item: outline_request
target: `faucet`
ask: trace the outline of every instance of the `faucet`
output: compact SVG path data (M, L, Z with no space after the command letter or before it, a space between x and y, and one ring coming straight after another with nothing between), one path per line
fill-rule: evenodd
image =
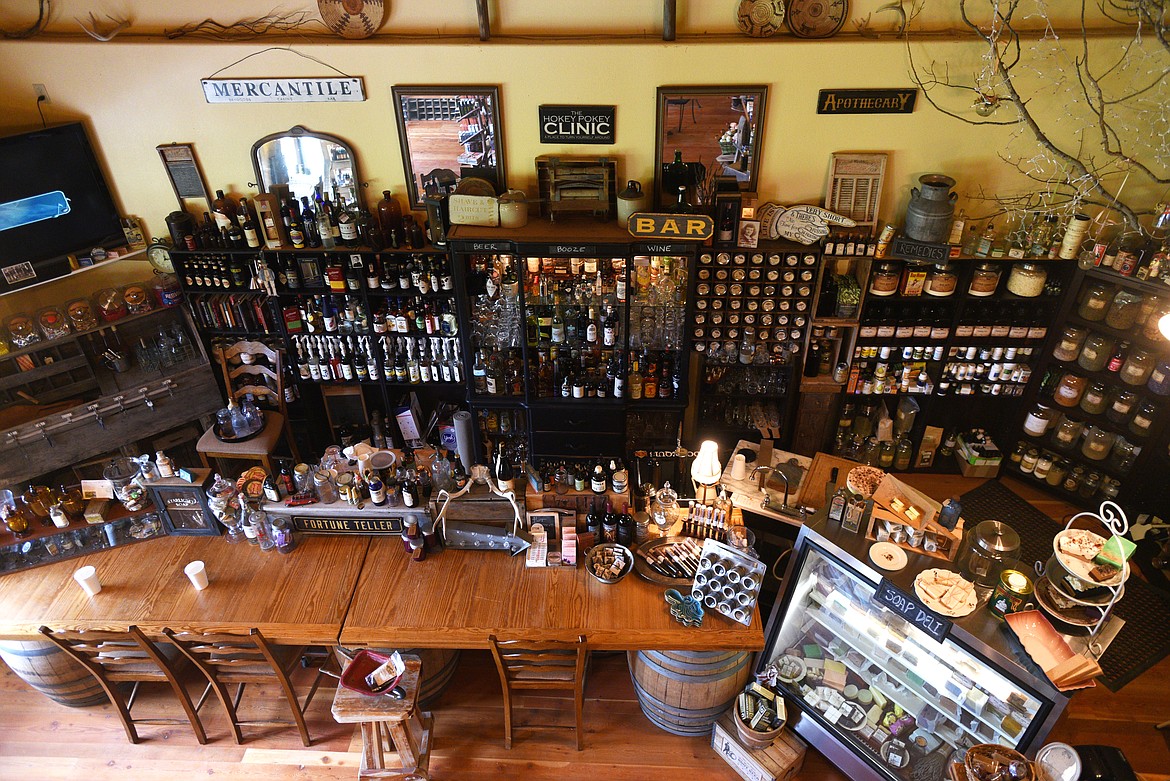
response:
M789 479L784 471L768 466L761 465L754 468L749 476L749 480L753 478L759 473L764 472L765 476L759 479L758 484L760 491L765 494L761 506L765 508L770 508L771 502L771 498L766 489L766 483L768 478L767 474L774 474L778 476L783 480L784 486L784 493L782 503L777 512L786 513L791 512L792 508L788 505L789 491Z

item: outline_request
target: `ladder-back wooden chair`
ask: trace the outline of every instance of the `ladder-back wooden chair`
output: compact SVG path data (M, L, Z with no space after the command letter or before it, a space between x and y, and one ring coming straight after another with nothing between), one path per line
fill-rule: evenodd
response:
M500 677L504 701L505 735L505 747L511 749L513 731L512 696L513 690L552 690L571 691L573 695L575 720L573 725L527 725L535 729L575 729L577 750L583 750L583 701L588 651L585 636L579 636L576 642L511 640L502 642L492 635L488 638Z

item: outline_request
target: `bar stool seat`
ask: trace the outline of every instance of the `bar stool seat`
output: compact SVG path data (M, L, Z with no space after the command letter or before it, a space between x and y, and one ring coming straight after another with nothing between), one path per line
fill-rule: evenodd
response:
M427 781L429 777L429 763L432 740L433 715L429 712L419 712L416 705L421 667L419 656L403 655L406 669L399 684L406 692L403 698L397 699L387 696L371 696L362 694L338 685L332 708L333 717L339 723L360 723L363 747L359 781L370 779L399 779L403 781ZM397 751L401 767L386 768L385 753Z
M208 429L198 440L196 447L205 468L213 468L210 459L235 459L260 461L267 473L275 474L271 458L277 444L284 433L285 419L281 413L273 411L264 411L265 425L259 433L250 439L236 443L224 442L217 437L213 429Z

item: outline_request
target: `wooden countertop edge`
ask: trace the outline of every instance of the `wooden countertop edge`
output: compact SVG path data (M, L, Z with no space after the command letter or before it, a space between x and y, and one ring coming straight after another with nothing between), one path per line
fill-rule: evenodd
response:
M591 650L624 651L656 649L707 651L761 651L764 647L763 628L755 627L749 632L704 632L695 634L685 642L679 642L678 634L673 631L646 631L632 635L629 631L578 629L527 631L523 633L524 639L574 641L579 634L584 633ZM488 629L484 628L444 630L422 629L401 630L385 627L343 627L339 642L345 646L388 646L438 648L485 649L489 647L487 640L488 635L494 633L502 637L509 637L517 632L510 632L508 628Z

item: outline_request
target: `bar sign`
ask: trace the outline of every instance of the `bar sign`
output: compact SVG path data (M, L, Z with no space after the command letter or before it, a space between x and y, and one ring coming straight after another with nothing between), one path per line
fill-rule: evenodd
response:
M952 626L952 622L939 616L921 605L883 577L874 596L873 601L899 615L911 624L941 643L946 639Z

